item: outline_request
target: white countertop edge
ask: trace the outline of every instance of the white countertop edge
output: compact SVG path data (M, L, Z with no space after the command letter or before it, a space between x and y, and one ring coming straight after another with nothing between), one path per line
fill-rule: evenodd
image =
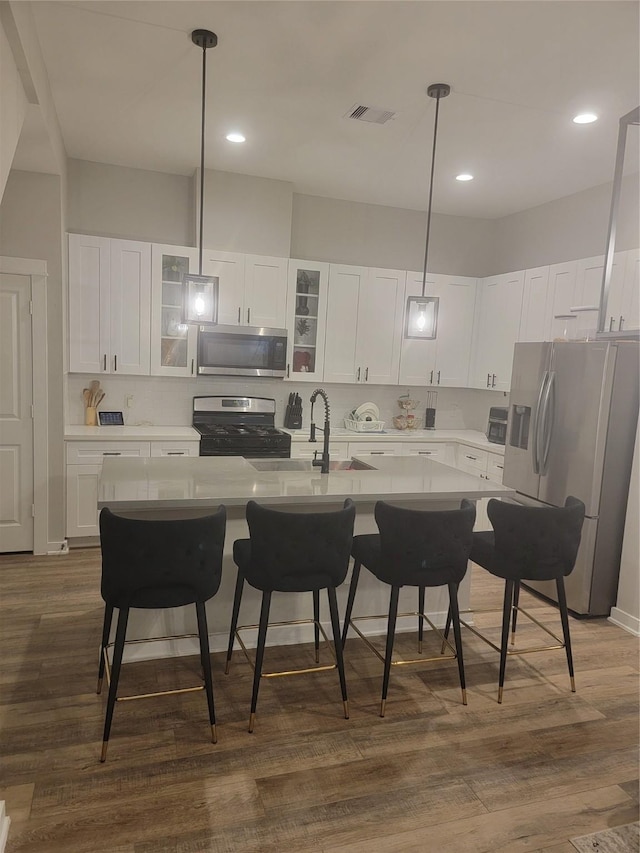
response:
M332 441L359 442L403 443L414 442L460 443L500 455L504 455L505 447L488 441L484 433L474 430L455 429L451 430L397 430L393 429L380 433L355 432L341 427L336 427L331 429L330 437ZM307 428L299 430L284 429L292 438L292 443L309 442L309 432ZM317 442L322 444L322 433L317 433Z
M64 441L114 441L145 440L150 441L161 440L194 441L200 442L200 433L191 426L103 426L66 425L64 435Z

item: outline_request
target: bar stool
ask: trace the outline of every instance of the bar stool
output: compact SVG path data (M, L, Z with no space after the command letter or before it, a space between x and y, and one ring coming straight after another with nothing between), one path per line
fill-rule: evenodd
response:
M380 717L384 718L391 666L443 659L442 656L395 662L392 658L397 616L418 616L418 652L422 652L423 629L425 620L453 653L444 659L457 659L463 704L467 704L458 604L458 587L465 575L472 542L472 532L475 519L475 505L467 500L462 500L460 510L428 511L399 508L379 500L375 506L375 517L380 533L354 536L352 552L355 561L346 609L343 633L343 644L350 625L384 664ZM384 658L354 623L360 619L376 619L382 616L351 617L361 566L365 567L379 580L391 587L387 626L386 647ZM455 637L455 648L445 640L443 634L424 613L425 589L447 585ZM418 612L398 614L399 591L402 586L418 587Z
M205 603L216 594L220 586L227 511L221 505L216 513L201 518L178 520L140 520L121 517L104 508L100 514L100 534L102 554L101 594L105 604L97 689L100 695L105 671L109 688L100 761L105 761L116 701L205 690L208 705L212 742L217 742L211 668ZM195 604L199 634L180 635L180 639L198 635L204 685L118 698L117 691L125 645L153 640L175 639L179 637L158 637L127 641L126 632L130 608L151 609L165 609ZM114 644L108 642L114 609L119 611ZM113 646L113 659L110 665L108 651Z
M488 515L494 531L474 533L470 559L493 575L505 580L505 585L500 648L474 627L463 622L465 626L500 653L498 703L502 703L507 655L565 648L572 692L576 692L564 579L574 568L580 542L585 510L583 502L569 495L563 507L550 507L528 506L492 499L488 503ZM520 581L538 581L555 580L563 634L562 639L519 605ZM515 649L508 649L509 626L511 621L512 645L515 640L518 613L522 613L555 640L556 644L542 647Z
M266 677L338 669L345 719L349 717L348 702L338 615L336 589L345 579L349 563L355 515L353 501L347 499L342 510L317 513L293 513L263 507L252 500L247 503L246 514L251 539L235 540L233 552L238 571L233 607L225 672L228 674L236 636L254 671L249 727L249 732L253 732L261 677ZM319 591L327 589L335 652L335 663L291 671L262 673L267 627L314 623L316 663L319 662L319 633L329 642L319 619ZM273 623L268 622L272 592L313 592L313 619ZM262 594L259 625L237 625L245 580ZM258 632L256 656L254 665L240 635L240 631L257 628Z

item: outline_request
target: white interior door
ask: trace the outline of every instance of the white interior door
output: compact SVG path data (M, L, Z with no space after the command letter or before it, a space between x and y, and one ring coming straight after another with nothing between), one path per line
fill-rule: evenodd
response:
M34 498L33 475L32 366L31 289L29 276L0 274L0 552L33 551L33 502Z

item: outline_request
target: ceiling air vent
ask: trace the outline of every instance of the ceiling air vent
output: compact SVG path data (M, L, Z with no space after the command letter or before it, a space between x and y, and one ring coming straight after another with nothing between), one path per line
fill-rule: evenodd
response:
M354 105L345 115L345 117L356 120L372 123L383 124L395 117L396 113L393 111L370 107L362 105Z

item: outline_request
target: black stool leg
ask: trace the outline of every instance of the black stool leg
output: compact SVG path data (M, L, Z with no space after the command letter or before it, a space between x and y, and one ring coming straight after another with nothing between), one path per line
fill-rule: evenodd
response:
M211 666L209 641L208 636L208 630L205 606L204 602L196 602L196 607L201 657L210 722L212 739L212 743L217 743L217 739L215 715Z
M515 646L515 639L518 610L520 590L520 581L514 581L514 590L512 610L511 644Z
M264 655L271 596L271 591L263 591L258 634L256 657L253 685L249 727L249 732L252 733L254 728L256 710Z
M503 691L505 676L510 619L514 592L514 580L506 580L504 596L500 660L499 680L498 703L502 703Z
M344 663L342 643L340 632L340 627L336 592L335 587L328 587L327 589L330 613L334 640L334 645L342 695L344 712L345 719L349 719L349 712Z
M457 593L458 589L458 585L454 583L449 583L448 586L450 603L449 610L452 618L459 673L460 684L462 693L463 705L467 705L466 687L461 634Z
M349 591L345 614L342 636L342 644L344 648L350 623L351 615L355 598L358 583L361 564L359 561L355 561L350 584Z
M443 634L444 639L443 640L441 648L441 654L444 654L446 646L445 640L447 640L449 636L450 626L451 628L452 617L451 604L449 604L445 626ZM456 587L457 590L457 584Z
M315 656L315 662L319 664L320 629L319 631L320 608L319 590L313 590L313 604L314 634Z
M100 695L102 687L105 670L105 655L108 644L113 614L113 605L105 604L103 627L100 651L99 669L96 693Z
M232 613L228 647L225 668L225 674L228 674L232 655L235 637L244 584L244 573L238 568Z
M425 587L418 587L418 614L419 612L418 621L418 651L421 655L422 651L423 637L424 621L423 617L425 602Z
M563 632L566 653L571 686L571 691L576 693L573 662L571 645L566 597L563 577L558 577L556 581L558 596L558 600Z
M399 587L392 585L391 590L389 609L384 669L380 715L384 718L389 681L395 633L397 614L399 595Z
M117 690L125 642L126 631L128 619L129 608L122 608L119 612L113 655L113 659L111 671L111 678L108 697L103 737L103 741L100 762L102 763L106 760L106 756L110 732L117 694Z

